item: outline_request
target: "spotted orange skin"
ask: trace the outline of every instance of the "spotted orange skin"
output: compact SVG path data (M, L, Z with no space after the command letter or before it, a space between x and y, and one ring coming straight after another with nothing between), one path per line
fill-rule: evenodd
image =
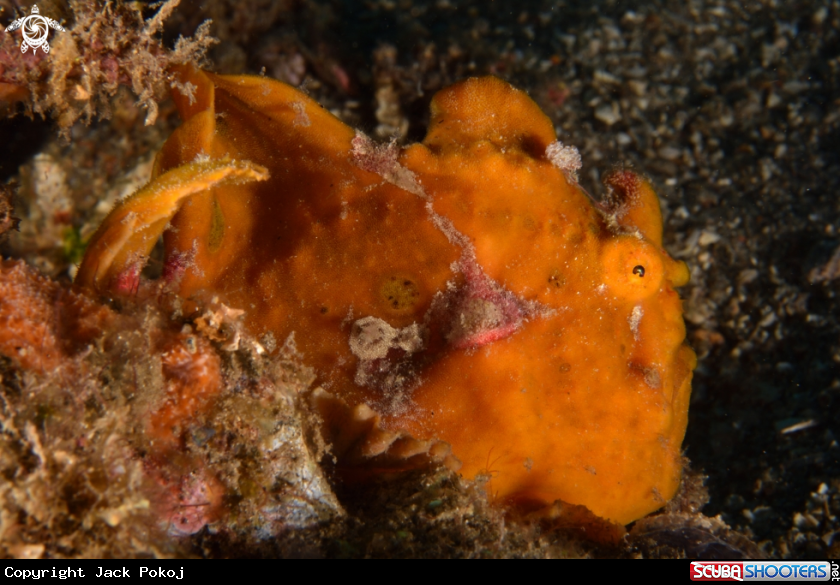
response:
M257 336L269 334L281 342L293 334L306 363L316 368L320 385L352 405L366 403L380 411L386 427L449 442L466 478L489 475L488 490L500 501L538 507L558 500L585 506L599 516L624 525L661 507L678 489L694 352L686 346L681 302L674 287L687 283L687 268L664 252L658 199L646 180L630 170L617 171L606 179L613 196L599 208L544 153L556 138L551 122L524 93L495 78L468 79L438 93L432 102L432 121L425 141L402 149L396 162L413 173L422 194L397 186L387 173L367 171L352 155L354 132L296 89L266 78L219 76L184 67L178 75L196 88L192 96L173 94L185 123L171 136L156 160L155 177L202 158L250 161L269 171L269 180L216 187L190 196L180 207L164 237L168 259L190 256L190 265L178 275L178 294L200 302L214 296L247 311L246 326ZM359 360L349 347L350 323L364 317L377 317L397 329L424 322L428 330L423 350L406 358L413 381L397 391L355 383ZM466 339L480 342L456 343L445 333L457 312L434 305L453 290L468 291L458 298L473 298L483 282L494 282L497 297L512 294L525 317L514 322L514 308L504 326ZM482 276L470 277L466 257Z

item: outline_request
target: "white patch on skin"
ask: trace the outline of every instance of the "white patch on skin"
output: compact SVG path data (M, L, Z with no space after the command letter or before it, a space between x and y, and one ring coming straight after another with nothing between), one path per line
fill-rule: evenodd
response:
M404 412L408 405L406 401L408 397L405 391L406 387L418 378L411 361L412 354L423 349L427 332L424 326L414 323L398 330L383 320L371 316L357 320L352 325L349 342L351 351L358 360L355 381L356 385L379 389L385 402L376 406L379 413L393 413Z
M657 390L661 388L661 378L659 372L654 368L650 368L645 371L645 375L644 379L646 384L652 389Z
M292 123L293 127L308 127L312 124L306 112L305 104L301 102L292 102L291 106L294 111L296 115Z
M386 357L390 349L395 348L401 349L410 354L422 349L423 343L419 325L415 323L402 329L397 329L389 325L386 321L371 316L357 320L353 325L349 342L352 353L361 360L369 360L382 359Z
M572 146L568 146L559 141L555 141L548 146L545 153L546 156L553 166L564 172L567 176L575 182L577 182L577 172L582 168L582 159L576 147Z
M448 341L453 342L470 337L483 330L493 329L503 323L505 316L501 308L491 301L480 298L468 299L456 314L450 331L446 336Z
M643 310L640 305L636 305L628 318L628 322L633 333L635 341L639 339L639 327L643 314Z
M184 96L189 99L189 104L192 105L196 102L195 92L198 89L197 86L188 81L182 84L179 80L174 80L170 85L171 88L175 89Z
M357 129L355 136L351 143L351 156L358 167L381 176L385 181L424 199L428 198L417 177L413 172L399 164L398 160L400 148L396 141L381 145L376 143Z

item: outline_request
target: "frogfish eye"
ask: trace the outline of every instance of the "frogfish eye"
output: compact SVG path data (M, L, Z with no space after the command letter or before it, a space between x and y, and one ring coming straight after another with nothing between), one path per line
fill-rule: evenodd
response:
M649 297L659 291L664 275L663 257L660 251L648 241L639 239L632 235L620 235L612 238L604 243L601 254L604 282L616 297L636 302Z

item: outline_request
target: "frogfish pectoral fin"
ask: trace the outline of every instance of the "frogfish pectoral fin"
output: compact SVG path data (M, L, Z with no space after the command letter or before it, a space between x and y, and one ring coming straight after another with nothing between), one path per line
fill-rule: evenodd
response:
M310 397L311 405L324 422L320 427L321 437L330 448L331 454L337 461L337 471L345 482L354 482L385 474L395 474L405 471L443 466L453 471L460 469L462 463L452 453L449 443L435 439L419 440L404 431L383 427L381 415L363 403L352 407L338 397L332 395L320 388L315 388Z
M228 183L259 181L267 180L269 173L265 168L250 162L223 159L188 163L167 171L123 201L108 215L90 241L75 281L76 285L100 291L128 293L132 291L147 257L171 219L189 197L197 193Z

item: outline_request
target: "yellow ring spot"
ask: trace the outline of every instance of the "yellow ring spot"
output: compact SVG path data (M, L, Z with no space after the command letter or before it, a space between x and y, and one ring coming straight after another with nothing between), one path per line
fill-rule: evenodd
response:
M415 279L393 275L386 279L380 289L380 294L383 300L387 305L390 311L402 313L407 312L413 309L419 300L420 296L420 291Z

